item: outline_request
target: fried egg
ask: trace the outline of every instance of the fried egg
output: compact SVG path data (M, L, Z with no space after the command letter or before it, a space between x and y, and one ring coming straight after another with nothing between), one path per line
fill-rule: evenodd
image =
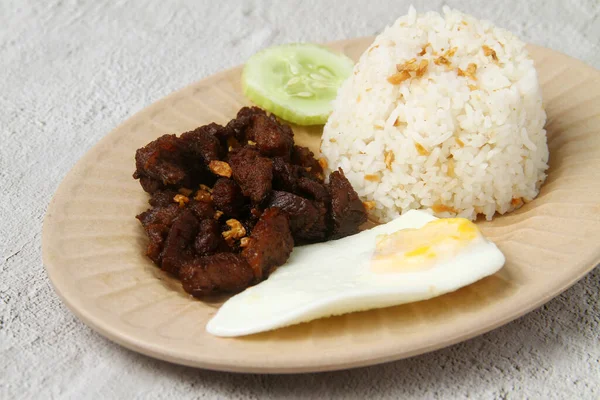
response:
M234 296L224 303L207 325L206 330L213 335L227 337L242 336L275 329L316 319L353 312L386 307L428 299L456 290L497 272L504 264L505 258L498 248L484 237L475 224L464 218L438 219L422 211L410 211L393 221L345 238L324 243L295 247L287 263L279 268L266 280Z

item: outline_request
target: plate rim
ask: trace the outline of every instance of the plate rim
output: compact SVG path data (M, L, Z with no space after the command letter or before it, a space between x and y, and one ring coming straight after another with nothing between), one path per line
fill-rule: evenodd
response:
M77 298L70 289L65 289L63 280L57 278L53 271L59 268L52 260L50 253L51 244L49 239L53 232L53 227L57 222L54 215L57 204L57 194L73 186L88 160L94 159L101 148L110 142L114 133L135 123L142 115L163 107L163 104L194 89L199 82L206 79L217 79L240 69L241 64L202 78L161 98L138 111L106 134L79 159L64 176L51 198L43 220L41 245L43 265L50 282L56 294L73 314L91 328L110 340L130 350L172 363L220 371L250 373L285 374L319 372L349 369L390 362L427 353L471 339L511 322L539 307L568 289L590 272L600 263L600 245L595 249L594 262L582 268L575 274L555 285L553 289L537 300L498 319L493 322L469 331L451 335L446 339L400 354L393 353L383 356L365 357L349 362L322 363L318 366L310 365L295 365L291 366L271 365L267 363L263 366L249 365L243 363L233 364L229 361L219 362L214 360L204 361L182 357L170 349L160 348L150 342L134 337L125 329L116 329L108 324L102 324L99 315L106 311L98 308L94 315L82 300ZM579 60L554 50L535 45L527 45L567 57L600 78L600 71ZM365 41L374 39L370 36L343 40L327 43L331 48L337 48L351 41Z

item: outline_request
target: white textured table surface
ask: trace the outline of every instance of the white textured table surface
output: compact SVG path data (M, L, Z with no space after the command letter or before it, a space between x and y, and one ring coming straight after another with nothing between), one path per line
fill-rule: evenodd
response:
M62 305L52 289L44 271L40 255L41 225L47 204L62 178L80 157L105 134L129 116L171 92L222 69L242 63L258 49L271 44L302 40L319 42L374 34L407 10L409 2L372 0L366 1L134 1L1 0L0 5L0 291L0 399L25 398L308 398L561 398L600 399L600 341L600 267L548 305L504 327L470 341L426 355L381 366L339 372L289 376L236 375L184 368L145 357L119 347L87 328ZM499 2L447 1L451 5L512 30L527 41L558 50L600 68L600 2L568 0L529 2L516 0ZM414 1L418 9L440 9L442 1Z

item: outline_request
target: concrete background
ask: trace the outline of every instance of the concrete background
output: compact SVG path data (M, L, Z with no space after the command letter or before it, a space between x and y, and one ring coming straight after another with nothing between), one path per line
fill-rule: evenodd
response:
M375 34L409 8L406 1L78 1L56 0L40 1L0 0L0 312L0 398L82 399L87 398L365 398L477 398L486 399L531 398L600 398L600 308L598 303L600 268L553 301L529 315L479 338L430 354L385 365L340 372L290 376L239 375L190 369L147 358L115 345L87 328L60 303L45 275L40 255L41 223L50 197L68 170L99 139L127 117L173 91L213 73L241 63L263 46L294 41L326 41ZM600 67L600 4L597 0L519 1L498 2L448 1L448 4L509 29L527 41L546 46ZM442 1L415 1L418 10L441 10Z

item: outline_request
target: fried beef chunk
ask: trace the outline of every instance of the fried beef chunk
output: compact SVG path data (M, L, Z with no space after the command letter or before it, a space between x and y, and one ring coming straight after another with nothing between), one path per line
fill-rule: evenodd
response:
M145 176L139 176L139 178L140 184L145 192L152 194L165 188L165 185L159 180ZM138 176L134 174L134 178L138 179Z
M168 204L165 206L151 208L135 217L141 222L144 227L157 224L168 226L170 226L175 218L179 215L182 210L177 204L172 202L173 203Z
M265 114L254 114L251 119L251 123L246 131L246 136L249 140L253 140L261 154L268 157L283 157L286 161L290 159L292 148L294 144L292 131L286 126L281 125L273 116L268 116Z
M206 202L202 201L192 200L189 204L189 208L196 216L200 220L206 219L210 219L214 218L216 212L211 202Z
M151 208L137 216L150 240L145 253L158 266L181 279L185 290L198 298L221 292L237 292L266 278L276 268L286 262L294 245L323 241L356 233L366 218L364 206L341 170L331 173L328 185L324 183L323 167L308 148L294 145L294 135L289 126L280 123L275 117L256 107L245 107L225 126L212 123L179 135L164 135L136 151L136 170L133 176L151 196L149 200Z
M235 131L228 126L224 127L218 124L214 123L210 123L210 124L203 126L197 129L201 129L205 132L217 138L221 146L222 151L226 152L228 148L228 142L230 138L234 137ZM221 154L222 156L225 154Z
M330 200L330 195L326 187L322 184L314 180L305 177L301 177L297 182L297 189L295 193L314 200L321 203L329 204Z
M174 198L178 193L172 190L160 190L162 191L157 191L153 193L149 201L148 201L151 206L158 207L166 207L174 202Z
M215 180L205 163L217 158L222 151L218 139L199 128L194 131L185 133L179 138L174 135L164 135L136 151L136 170L132 177L140 180L143 189L152 194L157 191L172 188L187 188L194 187L201 183L211 185Z
M331 198L331 215L332 225L331 238L335 239L340 238L354 234L359 231L359 226L367 220L367 214L363 204L347 179L341 169L330 174L328 187Z
M230 253L218 253L211 256L196 258L186 263L181 269L180 275L184 290L196 297L202 297L221 292L235 293L245 289L253 283L254 279L254 274L252 269L244 257L238 254Z
M136 216L144 228L149 238L146 254L153 262L160 265L160 256L163 248L164 242L173 222L181 212L180 207L175 202L162 207L152 208Z
M273 159L273 189L297 194L301 196L327 204L329 203L330 197L325 185L311 176L309 176L304 172L302 167L285 162L282 158L278 157Z
M211 255L220 252L228 252L230 249L222 235L220 224L215 219L207 219L201 221L199 225L199 231L194 243L194 248L197 255L204 256Z
M322 183L323 183L324 179L323 169L322 167L314 156L314 153L307 148L302 146L294 145L293 147L292 156L291 160L293 164L301 166L306 172L308 176Z
M237 218L246 212L245 199L239 186L235 181L225 178L220 178L215 184L212 190L212 197L215 207L223 212L227 217Z
M172 135L163 135L156 140L137 150L135 158L136 162L136 170L134 174L134 178L139 179L146 178L141 182L144 189L150 193L153 193L157 190L167 185L175 185L180 183L186 178L186 172L182 165L182 157L178 139L174 134Z
M290 164L280 157L276 157L272 159L273 171L273 180L272 185L274 190L280 190L295 193L297 190L297 184L298 180L302 175L302 168L299 166Z
M254 140L254 136L248 136L248 128L252 123L254 115L266 115L265 111L257 107L244 107L238 111L236 118L232 120L227 124L227 128L234 132L234 136L238 142L243 145L247 144L248 140Z
M206 165L211 161L216 160L220 160L223 152L218 138L213 135L219 131L212 125L207 125L185 133L181 134L180 139L181 145L185 150L189 154L200 157Z
M162 260L162 269L178 277L180 267L187 261L193 259L194 241L198 233L199 225L198 220L191 211L185 210L176 218L171 227L165 242L163 251L161 256Z
M277 208L268 208L263 213L253 229L247 245L242 251L242 255L247 260L253 271L257 281L264 279L279 266L285 263L289 257L293 248L294 242L290 229L289 219L287 214Z
M289 216L290 222L290 227L294 238L297 243L315 242L325 240L328 230L326 223L327 210L325 206L302 197L291 193L278 191L273 191L268 203L268 207L276 207L282 210Z
M273 175L272 170L272 160L260 156L258 151L250 147L246 147L233 150L229 155L229 165L231 166L233 179L240 187L244 196L250 197L252 203L259 203L263 201L271 191Z

